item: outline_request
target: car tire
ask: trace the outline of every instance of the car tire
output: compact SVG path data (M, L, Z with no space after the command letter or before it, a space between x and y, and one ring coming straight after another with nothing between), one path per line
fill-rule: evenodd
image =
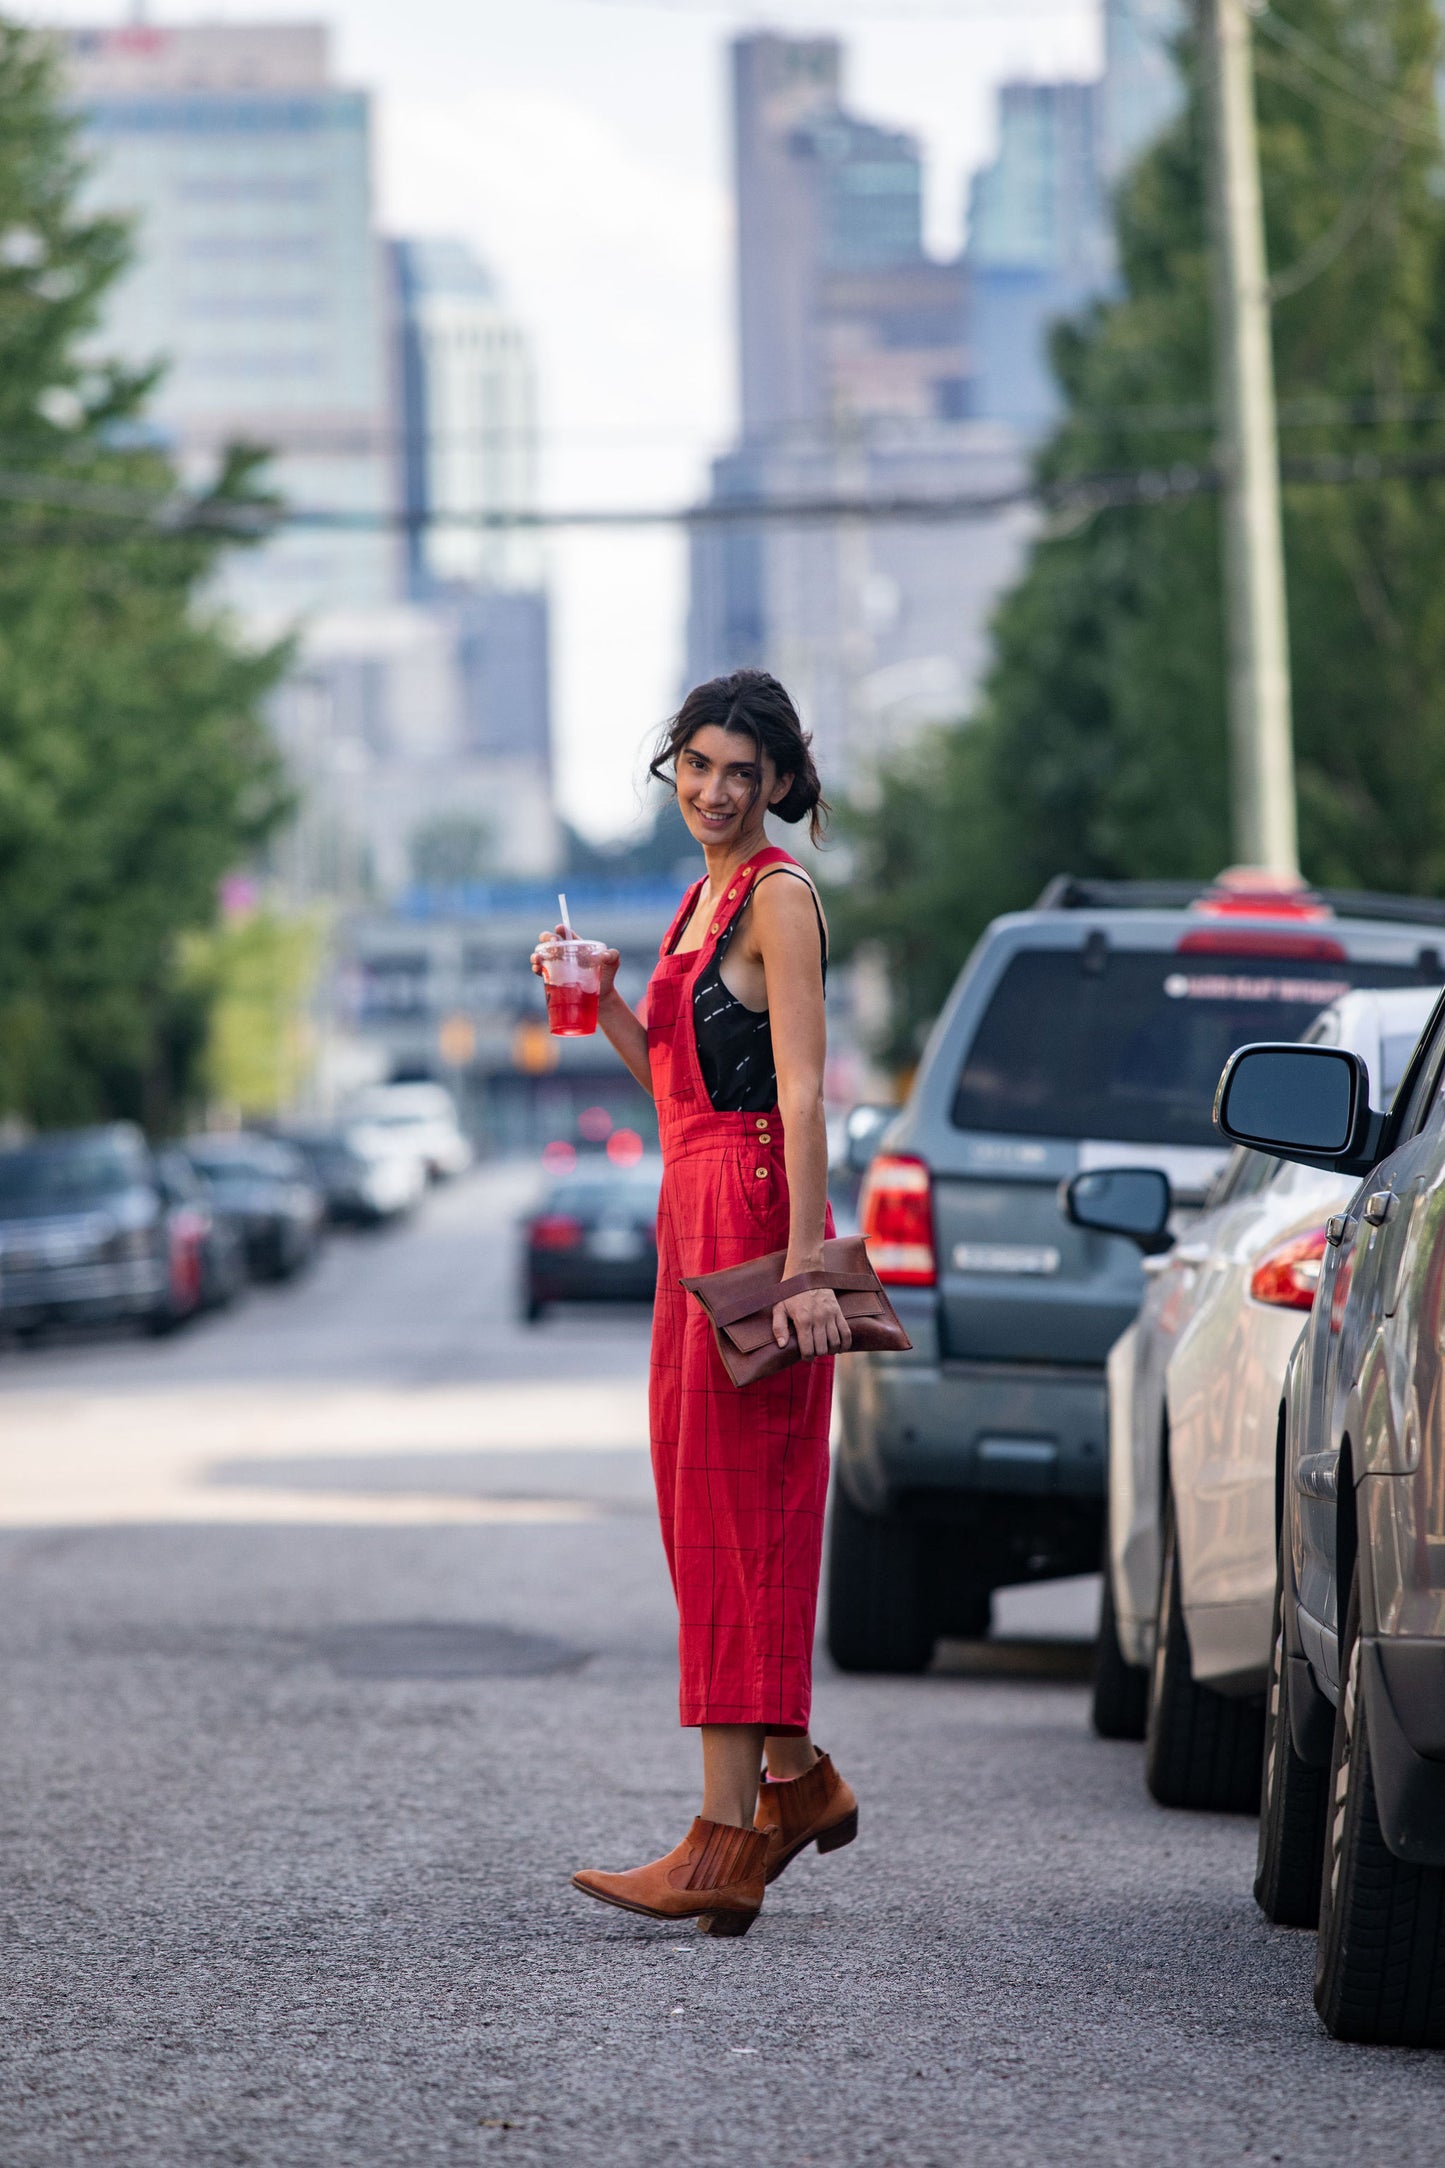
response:
M1165 1487L1161 1567L1145 1734L1145 1777L1148 1790L1160 1804L1171 1807L1245 1813L1256 1809L1260 1794L1263 1747L1263 1699L1227 1697L1194 1682L1181 1598L1176 1524L1171 1492Z
M927 1606L919 1543L913 1530L892 1519L865 1514L854 1504L842 1482L834 1482L829 1530L827 1643L832 1660L842 1672L916 1674L924 1671L932 1655L935 1637Z
M529 1325L535 1325L545 1317L547 1307L546 1303L534 1295L529 1295L524 1300L522 1306L523 1319Z
M1290 1675L1285 1656L1284 1607L1286 1581L1285 1540L1282 1535L1273 1611L1270 1676L1267 1693L1257 1866L1253 1889L1256 1902L1267 1919L1284 1926L1314 1928L1318 1921L1329 1790L1329 1769L1304 1762L1295 1749L1290 1714Z
M1341 1662L1341 1685L1328 1783L1329 1812L1319 1910L1319 1939L1314 1996L1316 2009L1333 2038L1362 2043L1435 2048L1445 2046L1445 1868L1416 1866L1399 1859L1385 1845L1376 1801L1366 1712L1361 1692L1358 1579L1352 1583Z
M1127 1662L1119 1642L1111 1573L1106 1554L1099 1630L1094 1662L1091 1713L1093 1729L1099 1737L1112 1740L1140 1741L1145 1736L1149 1683L1149 1668Z

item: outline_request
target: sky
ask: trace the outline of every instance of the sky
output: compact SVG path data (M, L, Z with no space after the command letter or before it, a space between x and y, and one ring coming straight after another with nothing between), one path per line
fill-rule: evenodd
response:
M385 233L462 236L487 260L533 340L540 372L545 502L554 507L689 503L705 490L708 457L727 443L735 415L727 95L727 38L744 29L835 31L847 41L846 97L864 116L917 132L926 147L929 245L943 252L959 246L966 175L990 156L994 87L1005 79L1089 75L1098 72L1098 0L780 0L765 12L692 0L403 0L266 0L258 6L147 7L150 20L328 19L339 79L374 92L376 214ZM687 550L678 531L559 533L546 545L553 602L554 733L560 810L594 838L621 836L640 819L642 753L683 693ZM96 23L130 19L134 8L45 0L35 20Z

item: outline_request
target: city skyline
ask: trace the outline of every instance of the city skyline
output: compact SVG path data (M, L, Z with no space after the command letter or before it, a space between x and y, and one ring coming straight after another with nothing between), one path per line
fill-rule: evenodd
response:
M323 12L335 27L339 75L376 95L378 220L387 234L459 235L491 269L536 343L544 420L540 452L544 503L677 502L702 494L707 459L732 434L731 267L724 126L726 37L736 15L604 7L591 0L543 0L527 11L419 0L402 23L377 0L347 0ZM555 591L558 767L563 812L597 836L636 824L640 751L681 690L686 546L680 534L560 536L547 544ZM991 154L993 93L1003 79L1025 75L1085 76L1097 70L1100 26L1091 0L1053 14L883 23L846 8L807 21L846 34L855 102L883 125L919 135L929 158L924 223L931 249L957 247L964 178ZM94 20L95 8L51 0L45 20ZM322 12L283 5L264 11L278 20ZM187 20L191 9L163 8L157 21ZM782 7L774 15L792 27L799 11Z

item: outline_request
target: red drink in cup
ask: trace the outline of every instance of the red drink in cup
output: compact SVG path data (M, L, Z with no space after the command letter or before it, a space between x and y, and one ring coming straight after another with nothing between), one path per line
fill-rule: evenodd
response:
M584 1036L596 1034L600 987L600 962L606 951L602 943L560 938L541 943L540 952L551 1034L558 1036Z
M552 1035L593 1035L597 1027L599 995L579 987L547 983L545 987L550 1028Z

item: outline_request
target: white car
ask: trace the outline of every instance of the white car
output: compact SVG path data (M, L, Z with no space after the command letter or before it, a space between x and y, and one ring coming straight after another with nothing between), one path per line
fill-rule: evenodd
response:
M347 1124L364 1126L374 1144L394 1148L420 1159L434 1180L463 1174L472 1164L473 1150L460 1125L454 1100L445 1086L423 1081L370 1086L352 1096L344 1109Z
M1352 1179L1236 1150L1212 1190L1202 1213L1167 1247L1167 1192L1158 1214L1158 1253L1144 1258L1148 1285L1142 1309L1108 1356L1110 1483L1105 1614L1095 1698L1095 1724L1107 1736L1145 1736L1147 1786L1162 1804L1247 1810L1257 1803L1275 1571L1275 1493L1279 1420L1286 1367L1318 1282L1327 1218L1343 1209L1356 1186ZM1304 1038L1357 1051L1370 1069L1373 1104L1387 1105L1438 997L1438 989L1352 990L1326 1009Z

